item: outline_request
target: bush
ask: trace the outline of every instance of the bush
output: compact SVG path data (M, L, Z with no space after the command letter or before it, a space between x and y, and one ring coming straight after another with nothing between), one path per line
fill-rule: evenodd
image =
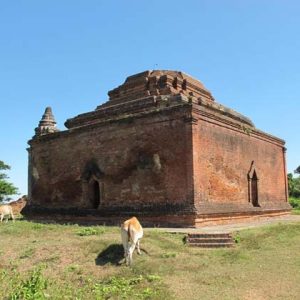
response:
M294 174L290 173L287 175L288 179L288 184L289 196L291 197L300 198L300 176L298 177L293 177L293 175Z
M290 197L289 200L290 205L295 209L300 209L300 198Z

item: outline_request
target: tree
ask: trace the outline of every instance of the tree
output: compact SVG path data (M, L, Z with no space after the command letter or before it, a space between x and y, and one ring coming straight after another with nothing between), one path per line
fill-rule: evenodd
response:
M3 201L5 196L10 195L16 194L18 193L18 189L11 183L7 181L8 177L6 174L1 172L3 170L10 170L10 166L5 164L4 162L0 160L0 202L2 202Z
M299 174L300 174L300 165L299 165L294 172L294 173Z
M296 177L294 178L292 173L288 173L290 174L287 174L288 180L288 184L289 196L291 197L300 198L300 177Z
M287 175L288 181L288 186L289 196L293 196L294 188L295 184L294 180L293 175L292 173L288 173Z

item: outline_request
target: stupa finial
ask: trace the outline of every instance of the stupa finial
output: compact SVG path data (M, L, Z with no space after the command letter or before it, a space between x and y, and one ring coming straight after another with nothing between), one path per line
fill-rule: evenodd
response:
M37 128L35 128L35 136L39 136L47 134L52 133L59 131L56 127L56 122L53 115L51 107L46 107L45 111L41 119Z

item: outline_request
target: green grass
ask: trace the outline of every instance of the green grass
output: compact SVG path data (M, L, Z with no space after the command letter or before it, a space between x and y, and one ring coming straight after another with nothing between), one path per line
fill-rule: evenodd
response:
M101 234L105 232L105 227L100 227L96 228L90 227L86 227L88 228L82 228L77 231L76 234L80 236L84 236L97 235Z
M300 223L281 224L248 230L243 230L235 234L236 245L231 249L206 250L188 247L183 242L184 235L167 233L152 229L146 229L144 237L141 242L142 256L134 254L132 267L126 267L123 263L119 229L115 227L83 227L72 225L39 224L23 220L0 225L1 246L0 251L0 299L146 299L299 299L300 289L300 258L299 254L300 242Z

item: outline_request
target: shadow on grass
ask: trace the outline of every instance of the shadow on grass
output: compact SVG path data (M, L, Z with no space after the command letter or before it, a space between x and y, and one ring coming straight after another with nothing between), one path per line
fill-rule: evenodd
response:
M107 264L117 265L117 266L122 264L122 262L121 262L124 257L124 253L123 246L120 244L113 244L111 245L110 245L105 249L101 252L100 252L95 260L95 264L98 265L103 266Z

